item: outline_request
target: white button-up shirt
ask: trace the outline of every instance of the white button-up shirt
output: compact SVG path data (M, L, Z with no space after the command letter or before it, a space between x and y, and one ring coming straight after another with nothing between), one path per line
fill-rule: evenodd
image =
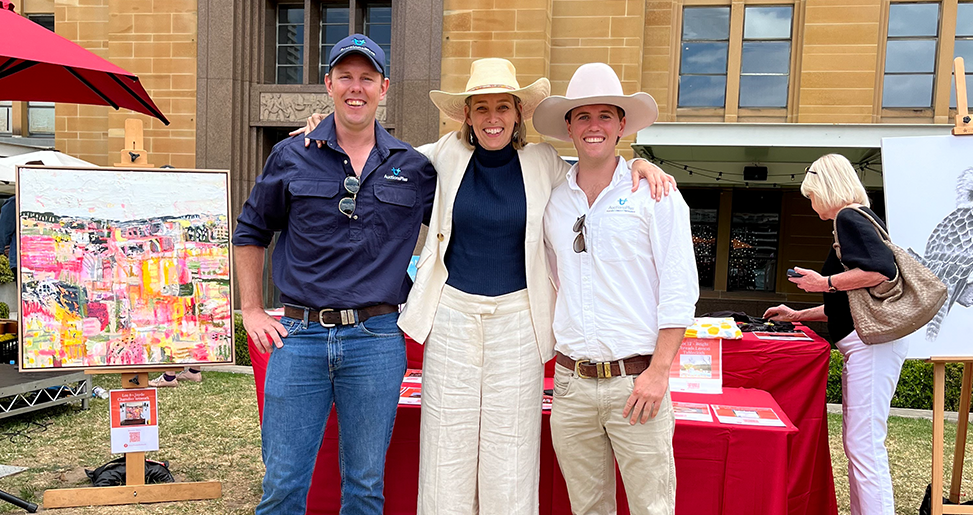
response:
M697 272L691 234L689 208L678 191L673 191L660 202L656 203L644 181L636 193L631 192L631 171L626 161L619 159L611 182L589 208L586 195L577 184L578 165L572 166L565 181L553 191L544 216L547 249L551 257L552 279L558 287L554 319L556 350L572 358L604 362L653 353L660 329L688 327L692 324L699 292ZM584 230L587 252L574 253L573 243L578 233L572 229L580 215L585 215Z

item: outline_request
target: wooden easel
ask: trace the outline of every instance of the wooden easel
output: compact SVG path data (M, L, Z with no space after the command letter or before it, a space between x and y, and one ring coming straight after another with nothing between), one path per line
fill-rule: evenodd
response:
M100 506L215 499L222 495L222 484L218 481L169 483L146 485L144 480L145 452L126 453L126 482L125 486L105 487L90 487L48 490L44 492L43 503L44 508L62 508L86 506ZM149 370L127 371L121 372L122 389L148 388L149 373L158 373L171 370L171 367ZM87 374L119 373L112 370L88 370Z
M963 363L964 367L960 398L949 500L954 503L959 502L962 473L969 420L971 396L973 389L973 357L933 357L928 360L934 364L933 443L931 494L931 515L956 514L973 514L973 506L944 505L942 496L943 488L942 474L944 461L944 438L945 368L947 363ZM973 127L968 109L967 92L963 58L957 57L954 61L954 69L957 97L957 113L952 134L957 136L964 135L973 135Z
M126 463L126 482L125 486L107 487L92 487L46 490L42 501L45 508L61 508L87 506L99 506L214 499L222 496L222 484L218 481L167 483L146 485L144 476L145 452L125 453ZM148 162L148 157L143 147L143 125L140 119L127 119L125 125L125 146L130 148L123 149L120 154L122 162L114 164L118 167L152 167ZM148 388L149 373L159 373L173 370L172 366L155 368L123 371L113 370L88 370L85 374L121 373L122 389Z

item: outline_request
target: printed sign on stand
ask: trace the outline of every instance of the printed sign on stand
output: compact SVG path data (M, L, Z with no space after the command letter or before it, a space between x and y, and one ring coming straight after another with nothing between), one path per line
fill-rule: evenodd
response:
M157 389L126 389L110 391L111 421L111 453L146 452L159 450L158 414L157 405Z
M718 394L722 393L722 378L721 339L684 338L678 353L671 366L669 383L670 391L677 392Z

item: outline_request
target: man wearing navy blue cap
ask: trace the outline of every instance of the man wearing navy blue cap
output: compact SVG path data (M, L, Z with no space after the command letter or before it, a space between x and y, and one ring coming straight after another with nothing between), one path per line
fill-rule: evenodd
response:
M389 87L383 50L370 39L358 33L340 41L332 49L325 83L335 109L309 136L325 144L306 148L302 137L293 137L276 144L241 213L233 239L244 324L250 337L263 352L271 352L264 391L262 450L266 470L262 499L255 514L303 514L314 465L332 403L339 414L342 514L382 514L385 456L393 425L401 381L406 367L405 341L397 325L398 305L405 302L411 283L406 272L421 224L429 219L435 187L435 170L425 157L387 133L374 116ZM262 303L262 274L265 250L278 230L280 235L273 254L273 276L286 310L279 322L265 314Z

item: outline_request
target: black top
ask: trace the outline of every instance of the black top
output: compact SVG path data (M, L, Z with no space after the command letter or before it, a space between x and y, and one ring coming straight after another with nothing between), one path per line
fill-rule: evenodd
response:
M524 180L517 152L509 143L504 149L489 151L477 146L460 185L454 202L452 235L444 260L448 273L447 284L466 293L487 296L498 296L526 288L525 242L527 210Z
M824 277L844 272L843 264L850 269L858 268L867 271L880 273L891 279L897 274L893 253L883 242L882 238L868 219L852 209L842 209L836 217L837 229L842 256L840 262L833 247L820 271ZM824 307L828 320L828 329L833 343L845 338L855 329L850 309L847 292L841 291L833 293L824 292ZM870 209L861 206L861 209L873 217L882 227L887 229L883 221Z

